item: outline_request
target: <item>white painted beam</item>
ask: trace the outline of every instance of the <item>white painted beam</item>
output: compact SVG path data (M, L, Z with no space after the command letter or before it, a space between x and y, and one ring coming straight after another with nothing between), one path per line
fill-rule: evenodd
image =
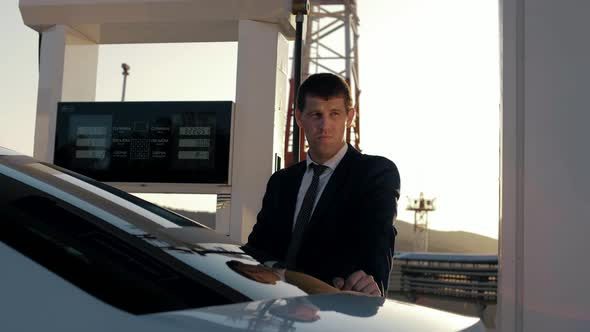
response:
M500 253L498 331L587 331L590 323L590 292L587 283L590 267L588 260L590 225L590 205L586 202L590 196L590 157L588 146L590 139L590 95L587 90L590 85L590 46L587 42L587 32L590 28L590 2L570 0L558 1L546 0L503 0L501 4L503 80L502 125L502 167Z
M84 34L94 42L102 44L125 43L199 42L224 41L238 41L238 22L243 19L277 24L284 35L288 38L295 38L294 18L291 14L291 1L287 0L194 0L190 1L174 0L20 0L19 4L24 23L37 31L42 31L52 25L65 25Z
M61 101L94 101L95 97L98 59L98 45L83 36L63 25L56 25L43 32L42 39L37 106L35 129L34 156L38 159L49 162L53 162L57 109L57 104Z
M252 21L240 21L238 49L238 66L236 96L236 105L234 129L232 191L230 235L233 239L245 242L256 220L268 179L274 170L275 153L282 157L286 116L286 83L286 66L288 58L287 49L287 42L276 25Z

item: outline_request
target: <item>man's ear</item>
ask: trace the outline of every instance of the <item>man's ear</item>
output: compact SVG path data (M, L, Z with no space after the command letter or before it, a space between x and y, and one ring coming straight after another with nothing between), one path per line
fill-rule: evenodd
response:
M301 111L298 109L296 109L295 112L295 116L296 122L301 129L302 126L301 118L302 116L302 111Z
M354 107L350 107L347 114L347 120L346 127L349 128L353 127L355 118L356 116L356 112Z

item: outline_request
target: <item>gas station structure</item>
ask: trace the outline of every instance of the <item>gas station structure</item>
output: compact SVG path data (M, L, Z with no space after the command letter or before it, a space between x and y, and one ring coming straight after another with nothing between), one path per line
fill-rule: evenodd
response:
M581 1L525 0L500 0L502 84L501 118L500 233L497 327L499 331L586 331L590 325L590 297L585 276L590 275L590 267L587 262L590 205L585 202L590 195L590 155L588 151L590 117L588 91L590 72L588 39L590 3ZM238 41L238 58L229 183L218 185L158 184L121 184L125 190L143 192L174 192L218 194L231 197L231 203L218 211L216 230L243 242L254 225L267 179L276 168L277 156L284 160L288 102L288 41L295 37L294 20L290 0L19 0L24 24L42 33L34 153L38 160L53 162L57 103L63 101L95 101L99 44Z
M133 192L218 194L232 201L217 211L216 230L239 241L245 241L255 221L266 182L275 169L276 155L283 159L285 127L287 113L288 63L288 40L295 38L294 21L289 1L255 0L215 0L181 1L158 0L154 1L118 0L42 1L22 0L20 7L25 24L41 33L39 83L35 133L34 158L53 163L56 128L56 106L58 102L93 102L95 97L99 44L165 43L229 41L238 41L237 77L229 176L231 182L224 184L211 184L119 183L115 185L121 189Z

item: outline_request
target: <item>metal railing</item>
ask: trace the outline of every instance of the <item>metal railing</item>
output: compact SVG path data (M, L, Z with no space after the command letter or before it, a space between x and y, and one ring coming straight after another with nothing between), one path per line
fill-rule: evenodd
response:
M390 292L398 292L413 297L424 295L459 298L479 303L491 304L497 301L497 285L498 259L496 255L472 255L425 253L403 253L394 256L394 266L390 279Z

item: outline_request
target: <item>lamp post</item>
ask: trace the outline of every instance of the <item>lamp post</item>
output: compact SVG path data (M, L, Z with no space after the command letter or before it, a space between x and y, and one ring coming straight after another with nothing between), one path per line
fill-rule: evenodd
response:
M130 66L128 64L124 63L123 62L121 66L123 70L122 74L123 76L123 81L122 96L121 101L125 101L126 86L127 78L129 75Z
M302 43L303 35L302 37L304 16L309 14L310 6L309 0L293 0L292 14L296 15L296 35L294 51L294 72L293 76L294 80L294 92L295 99L298 94L299 87L301 82L301 69ZM293 112L293 160L293 164L299 162L300 156L300 129L295 119L295 112Z

